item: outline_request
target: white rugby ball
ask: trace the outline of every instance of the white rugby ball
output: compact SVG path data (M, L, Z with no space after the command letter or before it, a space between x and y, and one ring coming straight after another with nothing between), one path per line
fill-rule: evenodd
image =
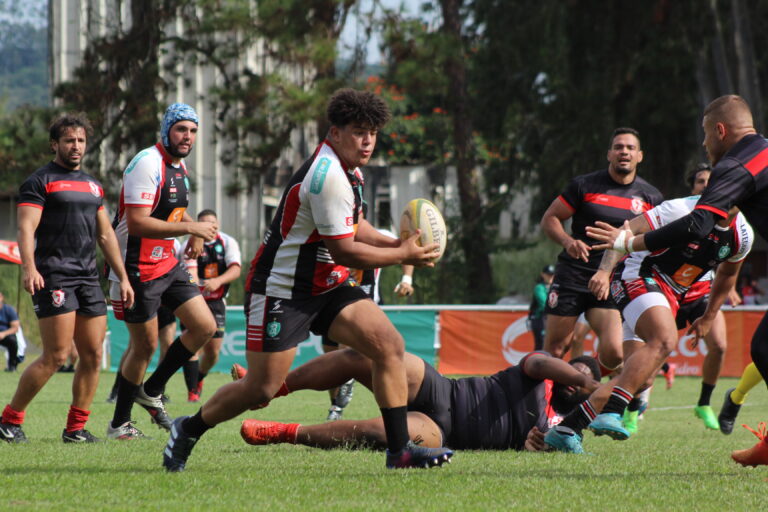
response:
M447 242L447 234L445 222L442 215L437 207L433 203L427 200L419 198L410 201L403 212L400 221L400 233L401 239L407 239L420 228L421 234L418 241L420 246L424 246L433 243L439 243L439 254L433 261L439 260L444 253Z

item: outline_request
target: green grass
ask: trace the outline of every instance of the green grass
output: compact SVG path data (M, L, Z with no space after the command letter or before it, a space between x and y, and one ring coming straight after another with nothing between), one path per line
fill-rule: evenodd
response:
M0 444L0 509L7 510L379 510L664 510L757 510L763 504L768 468L745 469L729 459L730 450L751 446L757 439L739 426L730 437L706 429L692 414L700 380L680 377L669 392L659 379L639 432L625 443L586 435L584 446L593 456L459 451L447 468L428 470L386 471L382 453L370 451L323 450L287 445L255 447L244 444L239 436L239 419L228 422L207 433L195 449L184 474L166 474L161 467L161 454L167 435L150 424L146 413L137 407L134 413L138 426L155 439L137 442L109 442L93 446L63 445L60 440L70 398L71 374L56 374L28 409L25 430L31 442L25 445ZM325 418L328 400L326 394L304 391L277 400L267 409L242 416L312 424ZM89 430L102 437L114 406L103 402L114 375L104 373L89 423ZM738 420L754 427L767 416L768 397L762 384L753 391ZM354 398L344 415L349 419L376 416L377 409L370 393L356 385ZM171 414L192 414L198 406L186 403L181 376L175 376L169 387ZM0 406L8 402L19 375L0 372ZM722 379L713 396L714 409L719 410L724 390L733 385L734 379ZM206 383L205 396L228 380L224 375L212 375Z

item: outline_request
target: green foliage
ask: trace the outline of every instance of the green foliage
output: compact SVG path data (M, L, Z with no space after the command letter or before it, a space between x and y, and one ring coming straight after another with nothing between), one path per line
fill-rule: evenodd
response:
M134 410L137 426L154 438L135 442L110 441L91 446L64 445L60 439L71 397L72 374L55 374L28 408L24 428L31 441L25 445L4 445L0 466L0 488L7 506L24 510L138 509L143 510L249 510L257 506L266 510L501 510L613 510L618 502L625 511L670 510L722 511L727 510L759 510L764 502L765 471L738 467L729 458L730 450L751 447L757 439L742 427L729 436L705 429L692 413L701 380L679 377L672 392L665 392L661 379L638 433L625 443L586 434L584 445L590 456L492 451L459 451L447 467L429 470L385 471L383 453L369 450L323 450L285 444L256 447L245 444L238 434L241 419L250 418L310 424L322 421L327 414L328 396L326 392L302 391L274 401L267 409L248 412L207 432L196 445L184 474L167 474L160 465L167 434L151 425L147 414L137 406ZM100 383L87 427L101 438L115 405L103 403L115 374L104 373ZM363 419L380 415L371 393L358 384L352 401L343 414L346 419ZM178 374L169 382L170 412L173 416L195 414L200 405L187 403L182 377ZM738 418L753 427L761 420L768 402L764 387L755 388ZM18 380L18 374L0 373L0 386L7 401ZM228 381L228 375L214 374L206 378L205 398ZM736 379L722 379L717 394L734 385Z
M0 264L0 290L4 295L6 303L14 307L19 315L20 323L28 344L40 346L40 338L38 321L34 311L31 295L24 290L20 277L21 275L20 266L13 264Z
M15 191L26 177L51 159L51 150L49 144L48 127L54 113L52 109L44 107L23 106L17 108L11 112L0 111L0 159L3 163L3 169L0 173L0 191Z
M547 239L541 239L531 245L511 247L495 251L491 257L494 270L494 276L500 295L518 295L529 298L542 269L546 264L555 264L561 248Z
M0 2L0 103L4 102L9 112L22 105L47 105L50 101L49 81L47 64L48 34L45 24L46 8L45 1L33 0L26 2L18 2L4 0Z

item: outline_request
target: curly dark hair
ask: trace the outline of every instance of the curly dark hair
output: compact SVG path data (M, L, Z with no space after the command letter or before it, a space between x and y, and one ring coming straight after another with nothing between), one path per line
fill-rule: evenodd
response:
M584 355L570 359L569 364L573 365L576 363L582 363L586 365L590 370L595 380L600 381L601 377L601 372L599 364L595 358Z
M85 113L83 112L66 112L53 120L49 128L49 137L51 141L58 141L66 128L75 127L80 127L84 129L88 137L93 136L93 128Z
M349 88L344 88L336 91L329 100L326 113L328 121L334 126L343 127L351 124L355 124L365 128L380 129L388 122L391 116L388 106L379 96L367 91L360 91Z

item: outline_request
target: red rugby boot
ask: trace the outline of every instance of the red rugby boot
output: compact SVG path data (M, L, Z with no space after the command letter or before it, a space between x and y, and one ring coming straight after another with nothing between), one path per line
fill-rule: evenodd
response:
M742 450L733 451L731 455L732 459L743 466L750 466L754 467L760 465L768 465L768 440L766 440L766 422L760 422L758 426L758 432L745 425L741 425L753 433L760 441L750 448Z
M268 421L263 421L252 419L248 419L243 421L241 428L241 436L248 444L257 445L262 445L280 443L288 443L295 444L297 434L297 430L300 425L296 423L290 424Z

